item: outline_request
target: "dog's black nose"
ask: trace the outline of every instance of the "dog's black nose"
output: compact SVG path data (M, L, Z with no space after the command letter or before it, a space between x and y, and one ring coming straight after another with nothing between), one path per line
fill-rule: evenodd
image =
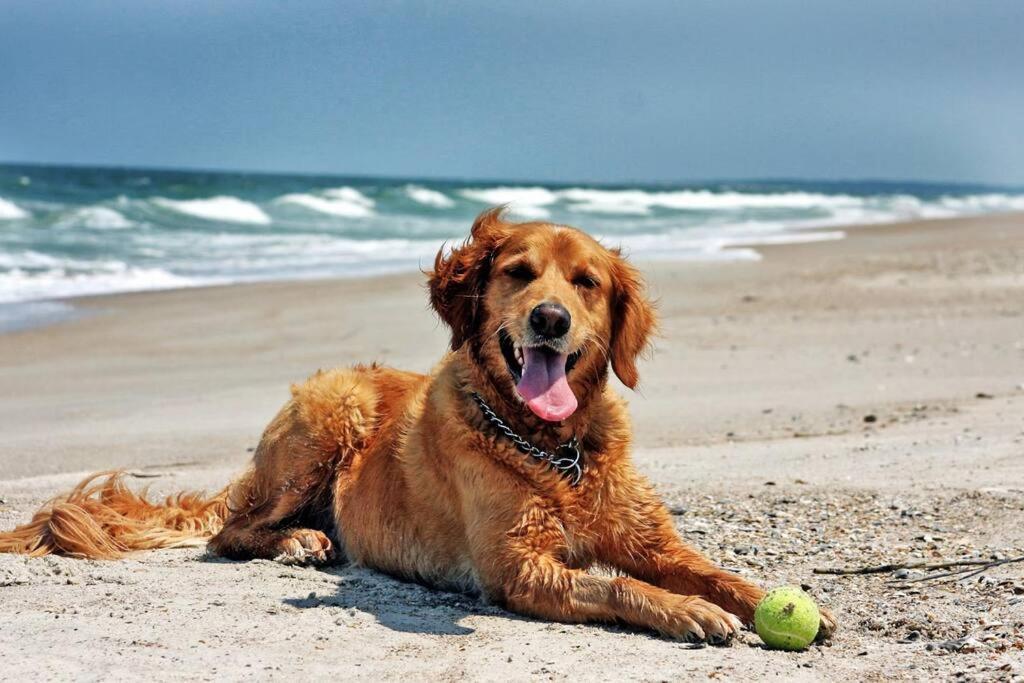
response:
M571 323L570 313L561 305L552 303L542 303L535 307L530 314L530 325L534 332L542 336L552 338L562 337L569 330Z

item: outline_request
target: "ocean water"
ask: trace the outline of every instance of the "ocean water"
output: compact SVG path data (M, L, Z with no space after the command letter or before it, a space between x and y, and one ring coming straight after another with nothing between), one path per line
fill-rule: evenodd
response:
M895 183L723 182L701 184L613 186L578 184L431 181L409 179L0 165L0 304L32 302L83 295L260 280L374 274L428 267L442 242L464 238L474 216L491 205L510 204L512 216L578 225L610 245L622 246L634 259L754 259L756 251L730 246L842 238L842 230L811 231L807 229L1024 209L1024 188Z

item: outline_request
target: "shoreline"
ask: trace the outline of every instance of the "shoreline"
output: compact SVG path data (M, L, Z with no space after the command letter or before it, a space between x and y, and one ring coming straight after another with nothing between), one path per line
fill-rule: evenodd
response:
M181 292L200 292L225 288L242 288L272 285L288 286L298 284L364 280L369 281L422 277L422 269L399 270L369 274L339 274L306 278L288 277L218 283L207 283L190 286L120 291L36 299L0 303L0 336L72 321L103 308L104 301L114 304L121 298ZM764 241L740 242L722 247L723 252L751 251L756 258L691 259L675 258L634 260L641 270L685 265L699 268L712 265L734 265L750 261L759 262L771 251L808 244L849 240L852 234L871 232L882 236L948 223L958 224L975 220L1012 218L1024 216L1023 212L1003 212L968 216L911 219L876 223L842 224L797 228ZM816 235L802 240L800 235Z

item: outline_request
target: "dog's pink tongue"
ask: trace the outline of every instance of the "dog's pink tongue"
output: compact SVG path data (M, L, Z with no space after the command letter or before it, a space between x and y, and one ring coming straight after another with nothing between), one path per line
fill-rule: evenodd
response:
M523 348L524 358L522 376L517 386L517 391L532 411L538 416L547 421L561 421L572 415L577 408L578 402L567 381L565 370L567 355L547 352L537 348Z

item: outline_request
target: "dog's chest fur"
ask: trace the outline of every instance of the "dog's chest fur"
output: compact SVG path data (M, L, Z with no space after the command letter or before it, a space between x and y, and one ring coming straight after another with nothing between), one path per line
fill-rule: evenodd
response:
M503 544L544 541L567 564L583 568L593 562L600 536L609 524L609 479L627 452L628 426L620 399L610 399L594 417L600 430L588 433L583 441L584 474L576 487L546 463L520 451L509 439L487 427L462 389L445 367L431 378L407 378L419 391L381 391L378 374L377 435L371 446L340 472L335 490L335 509L339 538L351 560L438 586L474 591L480 589L479 564L505 551ZM479 535L486 529L491 546L481 553Z

